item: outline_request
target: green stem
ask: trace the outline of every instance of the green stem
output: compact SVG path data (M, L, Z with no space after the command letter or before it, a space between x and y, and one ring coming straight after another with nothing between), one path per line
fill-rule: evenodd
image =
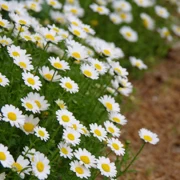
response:
M126 172L128 169L133 163L136 159L139 154L140 154L144 147L146 143L144 141L143 143L136 155L134 157L129 164L120 174L120 175L119 174L116 178L122 175L122 174L126 173Z

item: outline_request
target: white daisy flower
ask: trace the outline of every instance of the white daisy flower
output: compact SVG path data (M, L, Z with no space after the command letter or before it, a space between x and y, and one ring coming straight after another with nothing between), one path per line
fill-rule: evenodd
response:
M68 28L71 33L76 36L83 39L86 38L87 35L85 31L84 33L84 31L81 27L73 25L72 25Z
M1 0L0 5L1 8L6 11L11 11L13 7L12 8L12 3L2 0Z
M31 55L26 55L26 50L21 49L20 46L10 45L12 46L8 46L7 49L10 56L14 59L22 57L24 58L24 56L28 57L29 59L30 61L31 57L29 57Z
M127 12L131 11L132 8L130 3L125 1L126 0L122 0L118 1L113 1L112 4L113 8L117 11L122 11Z
M159 141L158 135L154 133L153 133L150 131L144 128L143 128L139 130L139 134L140 138L144 140L144 141L154 145L158 143Z
M59 70L61 70L65 71L70 69L69 65L66 61L62 60L59 59L59 57L55 58L53 57L51 57L48 59L52 66L55 68Z
M76 16L81 17L84 15L84 9L82 8L78 5L64 5L64 9L63 9L65 14L72 15Z
M88 59L89 61L99 74L103 75L104 74L107 72L107 65L103 62L102 62L97 59L90 58Z
M42 85L42 84L39 77L34 75L29 72L24 72L22 73L22 77L23 79L25 84L30 87L34 90L34 89L38 91L39 89L40 91L40 89Z
M112 139L108 139L107 142L107 146L111 148L111 149L115 154L119 156L122 155L122 157L125 153L124 145L117 139L113 138Z
M133 19L133 17L131 13L129 12L121 12L120 11L119 16L122 22L131 23Z
M82 73L87 77L91 79L95 80L99 78L99 75L93 66L86 64L81 65L81 69L80 67Z
M27 97L23 97L25 98L21 98L22 106L27 110L25 111L30 111L34 113L39 113L39 109L37 105L34 101L34 100L31 99Z
M137 5L141 7L146 7L144 8L148 7L153 6L155 1L150 0L152 1L148 0L134 0L134 1Z
M25 116L21 113L23 112L21 111L17 108L15 106L6 104L7 105L4 105L1 109L2 114L3 116L2 120L3 120L10 123L12 127L13 126L16 126L18 128L21 126L19 125L23 125L25 120Z
M104 6L100 6L94 3L90 5L90 7L93 11L98 13L102 15L108 15L109 13L109 9Z
M9 24L9 21L8 21L4 19L0 16L0 27L7 28L8 28Z
M4 35L2 38L0 35L0 44L3 46L8 46L14 42L9 38Z
M120 108L118 103L116 103L114 98L110 96L106 95L103 96L98 99L104 106L105 106L107 111L110 112L120 112Z
M29 115L25 115L25 121L23 125L22 124L21 128L25 133L26 135L31 134L35 133L34 132L34 128L38 125L39 121L40 121L38 117L34 118L35 117L31 114L32 115L27 116Z
M93 135L95 137L99 139L99 141L102 141L106 139L107 132L106 131L101 125L97 125L95 122L94 124L90 124L90 131Z
M120 32L125 39L131 42L136 42L138 40L138 36L137 32L135 32L132 28L127 26L123 26L120 30Z
M75 118L71 112L65 109L60 110L56 111L56 115L57 119L58 120L60 125L63 125L64 127L71 126L73 121L74 119L75 121Z
M77 93L79 90L78 84L76 83L68 77L64 77L60 79L60 86L68 92L73 93Z
M48 109L50 105L46 99L45 101L45 96L41 96L39 93L35 93L32 92L28 93L27 97L35 102L38 107L40 111L44 111L48 110Z
M112 163L111 163L109 158L103 157L104 156L100 157L97 159L97 168L100 170L101 174L107 177L115 177L117 173L116 167L113 161Z
M58 99L54 102L59 106L60 109L67 109L66 103L62 100Z
M174 34L180 37L180 26L174 25L172 27L172 32L173 30Z
M80 164L84 165L86 168L95 167L96 167L96 160L95 156L90 153L90 152L85 149L82 149L80 148L76 150L75 149L74 156L79 160Z
M30 165L29 167L30 163L30 162L21 155L17 158L17 160L13 162L11 166L12 170L16 171L23 180L25 176L25 174L29 174L29 173L31 170Z
M73 155L73 151L71 147L67 144L63 142L60 142L58 145L58 147L60 151L60 156L66 158L72 159Z
M17 57L19 58L14 59L14 63L18 66L25 71L25 70L28 71L35 69L34 68L32 64L31 65L32 62L26 57L28 56L20 56L22 57Z
M128 73L126 68L124 68L121 66L120 66L119 62L112 62L114 61L110 62L110 67L111 65L112 69L110 69L110 72L113 76L114 74L115 73L120 76L126 76L130 73Z
M56 0L46 0L47 4L51 6L55 9L61 9L62 5L61 3L60 3Z
M149 15L145 13L141 13L140 16L143 21L143 25L146 26L144 27L150 30L153 30L154 28L154 21Z
M145 65L143 61L140 59L138 59L134 57L131 57L129 58L132 65L133 66L134 66L140 69L147 69L147 65Z
M81 124L79 120L74 119L72 122L72 125L70 127L80 133L83 134L83 130L82 129L83 125Z
M122 23L122 21L118 14L116 13L111 13L109 17L112 22L117 25L121 23Z
M157 15L165 19L167 19L169 17L169 13L166 8L162 7L163 6L156 5L155 7L155 11Z
M161 37L167 39L168 41L172 41L172 37L170 32L168 28L164 27L163 28L159 28L158 31L159 32Z
M81 28L87 33L93 35L95 34L95 32L89 25L85 24L81 24Z
M67 128L63 130L63 138L65 142L72 145L73 146L75 146L79 144L80 142L80 135L81 137L80 133L71 128Z
M113 135L111 136L118 137L120 136L120 129L113 124L113 123L109 121L105 121L104 124L105 127L107 132L109 132L109 133Z
M6 77L4 74L3 76L0 72L0 85L4 87L7 85L9 85L9 81Z
M0 162L2 166L6 168L6 167L10 168L12 163L14 162L12 161L14 161L12 156L8 150L8 147L7 147L2 144L0 144Z
M125 125L127 122L126 118L124 118L126 117L117 112L110 112L109 115L109 119L114 122L121 125Z
M22 26L30 26L31 25L31 21L28 15L27 14L25 15L26 14L20 15L14 13L10 13L9 15L12 20L16 23Z
M70 170L76 173L76 176L82 179L83 178L87 179L91 176L90 171L90 170L81 164L76 160L75 160L71 162L70 165Z
M40 70L39 68L39 72L41 75L45 80L54 82L59 81L59 79L62 77L59 75L58 74L56 71L48 69L50 68L46 66L43 66Z
M82 134L86 136L90 136L90 133L88 129L84 126L81 127L82 131Z
M32 163L32 170L34 174L37 178L42 180L47 179L49 174L50 174L50 167L49 163L50 163L49 161L45 155L39 152L36 152L34 156L34 161Z
M37 125L34 129L35 135L41 139L42 140L47 141L49 138L49 134L45 128L38 126Z
M25 157L29 158L32 163L34 160L34 154L37 152L34 148L30 149L30 148L26 146L23 148L23 152L22 153L24 156Z
M86 47L81 45L81 44L78 43L74 41L67 41L67 51L68 55L76 59L77 60L85 60L88 56Z

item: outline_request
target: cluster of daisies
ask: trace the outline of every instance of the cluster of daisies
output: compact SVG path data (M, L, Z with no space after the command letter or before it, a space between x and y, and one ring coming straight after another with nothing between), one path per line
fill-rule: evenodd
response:
M15 147L8 148L8 144L0 143L0 164L5 168L9 168L17 173L22 180L28 176L35 176L39 179L46 179L51 176L50 169L55 168L61 158L69 163L68 169L74 172L77 177L89 179L92 175L94 179L100 174L103 176L113 179L119 175L116 162L106 155L107 148L118 157L122 158L126 152L126 148L119 139L121 133L120 128L128 122L125 117L120 111L120 106L115 98L119 95L129 96L132 91L133 87L131 83L128 79L128 70L122 66L119 60L125 56L121 48L116 46L114 42L108 42L98 37L95 37L95 31L87 24L80 19L85 13L78 0L66 0L63 5L57 0L34 0L21 2L15 1L9 2L0 0L0 8L1 12L0 21L0 55L2 66L0 66L0 88L1 92L6 91L10 94L17 91L13 98L19 102L15 102L7 97L3 98L0 113L0 122L2 126L8 124L10 128L19 130L23 132L27 144L22 146L23 150L20 156L13 153ZM99 102L107 115L107 119L101 123L89 123L79 120L77 113L72 111L71 100L74 95L81 98L90 92L88 87L83 85L90 82L89 86L93 84L93 90L97 91L93 95L96 99L94 110L90 113L94 114ZM108 15L114 24L131 23L133 18L131 11L132 7L130 3L122 0L116 1L109 1L97 0L98 5L94 3L89 6L92 10L102 15ZM59 153L48 159L48 154L43 153L34 149L33 144L28 145L29 140L33 140L47 144L51 150ZM85 137L88 142L92 139L105 147L105 153L97 155L83 146L87 141L82 142ZM138 40L138 34L128 26L123 26L120 30L121 35L130 42L134 42ZM140 138L149 143L156 144L159 140L156 134L149 131L143 128L139 132ZM154 22L149 15L142 13L140 16L146 29L154 30ZM129 59L132 66L142 69L148 69L141 59L131 56ZM169 14L165 8L159 6L155 6L155 10L158 15L163 18L168 18ZM154 5L154 1L144 0L133 0L138 6L147 7ZM43 7L49 10L48 13L50 21L42 21L38 18L38 14L44 11ZM173 30L179 37L179 28L174 25ZM109 3L112 4L113 13L105 6ZM77 101L73 100L72 104L81 107ZM50 141L54 141L57 147L52 146ZM81 95L83 87L87 92ZM64 98L68 96L69 103L67 103ZM47 119L43 119L44 115L49 115ZM107 77L110 82L103 81ZM6 178L3 172L0 176ZM170 35L166 32L166 37ZM81 110L77 112L81 115ZM56 122L51 119L55 118ZM36 14L33 18L32 14ZM60 168L59 173L62 173ZM54 95L56 100L53 99Z
M138 41L138 34L135 30L131 28L129 24L133 23L133 14L132 12L133 8L131 3L124 0L116 0L112 1L108 0L104 1L100 0L96 0L97 4L95 3L91 4L90 6L93 11L100 14L101 15L108 15L110 19L114 24L119 25L123 24L120 29L119 31L120 33L127 41L134 42ZM167 27L155 27L159 24L155 25L155 19L150 15L144 12L141 12L139 16L139 17L142 21L143 26L147 29L149 30L158 32L162 38L166 39L169 41L173 40L172 39L171 30ZM159 17L163 19L168 19L170 16L170 14L166 8L159 5L157 5L155 0L133 0L133 4L134 3L138 6L144 8L153 8L154 11L157 17L155 17L155 18ZM171 29L174 34L178 36L180 35L180 26L175 24L171 26ZM180 5L180 4L178 0L170 0L179 7ZM112 10L109 9L109 4ZM180 8L177 11L180 12L179 10Z

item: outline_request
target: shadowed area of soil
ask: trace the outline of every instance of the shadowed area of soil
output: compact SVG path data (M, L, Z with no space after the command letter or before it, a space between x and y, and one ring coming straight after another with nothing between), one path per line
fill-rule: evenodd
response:
M139 172L127 174L119 179L126 180L180 180L180 47L174 47L169 53L167 58L155 67L150 71L146 73L142 80L138 81L134 81L133 84L137 91L133 103L137 108L132 111L127 113L126 116L128 120L128 124L124 128L124 132L122 132L124 138L128 139L132 142L133 152L136 152L141 144L138 134L139 129L146 128L158 134L161 141L156 145L147 144L144 149L142 153L131 169L135 169Z

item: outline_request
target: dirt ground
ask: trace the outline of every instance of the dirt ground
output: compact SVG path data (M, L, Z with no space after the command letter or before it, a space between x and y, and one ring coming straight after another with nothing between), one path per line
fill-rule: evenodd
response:
M136 89L135 99L133 103L137 108L131 112L126 114L128 120L128 124L124 127L125 131L122 133L124 138L131 140L134 153L136 152L141 144L138 134L138 130L144 127L158 134L161 141L156 145L147 144L144 149L142 153L131 169L135 169L139 172L135 173L132 173L118 179L125 180L180 180L180 46L175 46L169 53L166 59L162 61L150 71L145 73L145 75L142 80L138 81L134 81L133 84Z

